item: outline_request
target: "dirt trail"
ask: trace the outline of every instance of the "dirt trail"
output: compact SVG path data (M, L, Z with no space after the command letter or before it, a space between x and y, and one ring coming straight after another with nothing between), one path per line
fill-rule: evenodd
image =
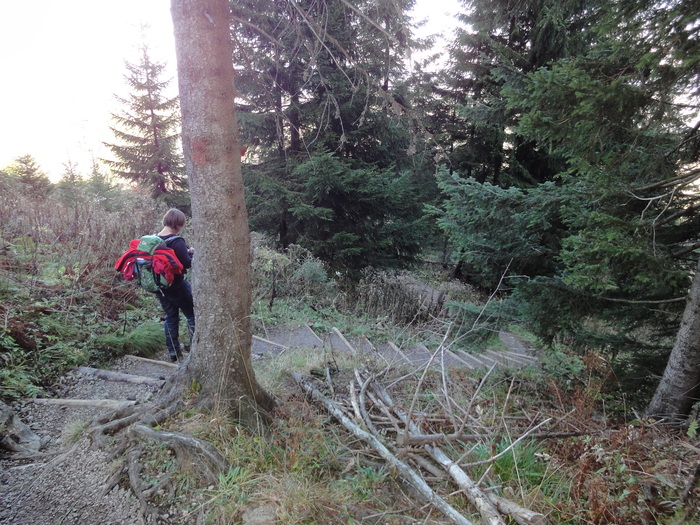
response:
M29 402L14 405L18 415L40 437L43 447L38 453L4 456L0 461L0 524L20 525L123 524L127 525L140 523L138 505L128 492L118 486L106 492L106 482L111 474L106 451L91 446L86 437L73 444L68 434L70 428L80 422L87 422L110 410L94 406L71 406ZM103 380L76 370L63 377L53 390L52 399L64 398L86 400L120 400L146 404L159 387ZM125 357L113 362L112 370L160 379L165 379L172 369L166 362L161 365L138 361Z

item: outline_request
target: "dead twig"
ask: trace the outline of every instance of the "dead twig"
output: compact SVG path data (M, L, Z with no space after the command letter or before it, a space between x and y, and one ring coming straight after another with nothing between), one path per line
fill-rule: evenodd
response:
M491 525L506 525L499 513L486 496L461 468L439 449L433 446L425 445L424 449L457 481L458 485L472 505L478 510L484 523ZM388 405L391 406L396 414L404 423L407 434L412 431L417 432L418 430L416 426L410 419L410 414L402 411L396 407L388 393L380 384L375 381L373 385L375 390L383 401Z
M303 390L315 400L321 402L331 414L356 436L371 445L382 457L386 461L399 471L406 480L437 509L457 525L472 525L465 517L434 492L416 472L390 452L384 444L371 434L363 430L349 419L333 401L329 399L298 374L290 373L291 377L298 383Z

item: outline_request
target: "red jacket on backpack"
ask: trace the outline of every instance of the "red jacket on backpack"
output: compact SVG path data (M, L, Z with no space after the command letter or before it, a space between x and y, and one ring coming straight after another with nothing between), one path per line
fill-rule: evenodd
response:
M129 247L119 259L115 262L115 269L121 273L127 281L135 279L134 270L134 264L137 258L152 259L152 267L155 273L162 274L170 284L173 282L175 275L183 273L184 268L172 249L165 247L159 248L155 250L152 256L147 252L136 249L141 239L134 239L129 243Z

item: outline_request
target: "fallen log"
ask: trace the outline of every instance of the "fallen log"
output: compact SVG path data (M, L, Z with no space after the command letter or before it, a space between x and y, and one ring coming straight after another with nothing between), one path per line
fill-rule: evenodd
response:
M104 380L113 381L125 382L133 384L141 384L158 387L162 387L165 381L163 380L150 377L122 373L106 370L97 369L89 367L79 367L78 372L86 375L90 375Z
M351 421L335 403L324 395L298 374L290 372L291 376L307 394L324 405L329 412L357 437L371 445L382 457L386 461L396 468L407 481L437 509L453 522L458 525L471 525L473 524L442 498L436 494L414 470L390 452L383 443Z

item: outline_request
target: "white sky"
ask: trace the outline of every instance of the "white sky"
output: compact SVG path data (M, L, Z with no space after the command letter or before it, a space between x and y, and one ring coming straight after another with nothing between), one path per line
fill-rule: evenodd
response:
M144 32L152 60L166 63L169 72L161 78L173 78L171 88L176 95L175 51L170 14L170 0L121 0L114 2L99 0L44 0L20 1L0 0L0 169L6 166L19 156L29 153L53 180L57 180L64 171L63 165L70 161L77 165L79 173L88 174L93 158L109 156L101 142L113 140L109 129L111 113L120 113L121 107L113 95L128 96L128 91L123 82L125 72L124 61L137 62L143 24L150 26ZM429 31L436 32L454 26L458 0L417 0L416 18L429 18Z

